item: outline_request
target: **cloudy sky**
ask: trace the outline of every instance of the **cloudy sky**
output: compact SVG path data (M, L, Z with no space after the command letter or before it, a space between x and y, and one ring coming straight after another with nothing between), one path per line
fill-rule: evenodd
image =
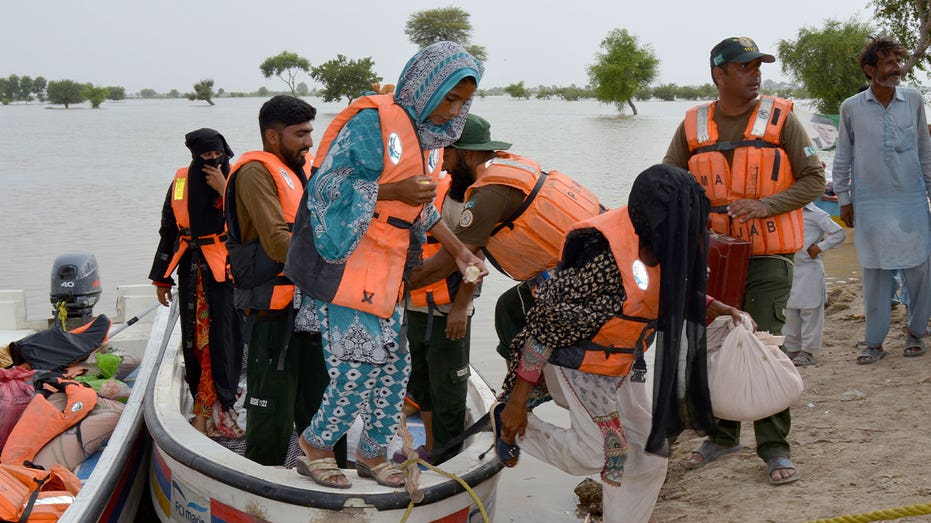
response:
M654 49L660 59L659 82L695 85L709 82L708 53L723 37L745 35L754 39L763 50L774 53L779 39L795 39L802 26L821 27L826 19L872 18L872 10L865 0L793 0L745 2L730 0L569 0L484 0L456 1L290 0L22 0L6 3L0 18L0 77L16 74L124 86L130 94L144 88L187 91L201 78L214 78L216 87L231 91L252 91L263 85L276 90L284 87L280 80L263 78L258 67L264 59L285 50L296 52L316 65L342 54L352 59L373 57L376 73L392 84L415 49L404 33L404 24L413 12L454 5L471 14L473 42L487 47L488 59L482 87L504 86L524 80L526 86L587 84L586 67L593 62L602 39L614 28L625 28ZM785 80L778 63L764 68L764 79ZM301 80L316 86L306 75Z

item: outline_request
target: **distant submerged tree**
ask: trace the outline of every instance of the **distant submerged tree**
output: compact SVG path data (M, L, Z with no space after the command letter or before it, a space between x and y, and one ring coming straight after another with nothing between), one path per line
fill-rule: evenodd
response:
M404 31L410 41L420 48L424 48L438 41L450 41L458 43L477 59L482 62L487 61L487 53L485 47L471 42L472 25L469 19L471 15L459 7L449 7L425 10L416 12L410 15L405 25Z
M301 82L297 84L296 88L296 92L297 96L307 96L309 93L309 89L308 85L304 82Z
M125 100L126 96L125 88L120 86L108 86L107 88L108 92L107 99L115 101Z
M824 22L824 28L803 27L799 30L796 40L780 40L778 44L778 53L783 72L793 77L802 83L814 102L815 109L820 113L835 114L839 112L839 106L842 101L857 92L858 87L864 84L866 80L858 64L858 58L866 40L872 29L868 23L853 19L843 22L829 19Z
M97 109L107 98L109 94L109 88L100 86L95 86L91 83L87 83L82 88L81 93L83 97L91 103L92 108Z
M21 76L19 83L19 92L17 96L17 100L27 102L31 101L33 97L34 87L34 83L33 79L29 76Z
M213 89L214 81L211 79L205 79L193 85L194 92L185 94L187 98L192 101L197 100L201 100L205 101L212 106L216 104L212 101L213 93Z
M296 77L299 72L308 73L310 69L310 63L307 59L295 53L287 51L284 51L277 55L267 58L260 66L260 70L265 78L269 78L275 76L282 80L286 84L293 95L296 95Z
M47 85L47 81L43 76L39 76L34 79L33 84L33 92L36 96L37 100L41 101L45 101Z
M139 96L144 99L149 99L157 97L158 93L153 89L149 88L145 88L139 91Z
M71 80L60 80L58 81L49 81L47 87L47 99L49 103L64 105L66 109L72 104L82 103L86 99L82 94L83 85Z
M911 53L902 66L903 75L908 75L911 79L915 78L913 68L926 72L931 71L931 55L928 50L931 45L931 3L927 0L874 0L871 2L875 8L875 16L886 33L900 42Z
M514 98L525 99L530 99L530 92L525 88L523 80L516 84L511 84L505 87L504 90L507 94Z
M347 98L350 104L354 98L362 95L366 91L372 90L372 84L382 81L382 77L378 76L372 71L374 63L371 57L351 61L341 54L334 58L312 69L310 75L325 87L317 93L325 102L337 101L343 97Z
M588 73L597 101L615 104L619 111L623 111L623 103L629 105L634 115L638 114L633 99L638 90L649 85L657 77L659 61L650 45L640 45L637 37L631 34L625 29L613 29L601 43L601 52L596 54L597 62L588 68Z

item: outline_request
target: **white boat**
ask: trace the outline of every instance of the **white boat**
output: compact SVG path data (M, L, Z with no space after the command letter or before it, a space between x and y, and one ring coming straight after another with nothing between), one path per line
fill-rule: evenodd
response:
M148 388L144 407L146 423L152 438L150 490L155 512L161 521L208 522L327 522L350 521L383 522L476 522L493 520L498 479L503 466L491 451L494 436L487 430L467 438L460 453L440 466L443 471L462 479L469 488L432 470L422 471L418 484L424 498L405 516L412 498L404 489L391 489L359 477L352 468L344 471L354 487L345 490L322 487L292 469L260 465L222 446L194 429L183 412L190 395L185 383L182 351L177 343L167 349ZM469 384L467 424L471 424L487 413L494 400L493 392L473 368ZM357 429L349 434L350 457L358 439Z
M82 488L59 521L81 523L104 522L136 522L137 511L144 492L148 468L148 435L143 426L142 405L145 390L159 356L172 340L173 324L177 322L177 307L167 308L159 306L154 314L144 314L156 301L151 285L124 285L117 288L117 305L111 333L122 331L108 343L122 352L137 357L141 363L135 373L133 389L108 443L79 467L76 473L82 481ZM5 346L28 335L49 327L49 320L26 320L25 292L21 290L0 291L0 345Z

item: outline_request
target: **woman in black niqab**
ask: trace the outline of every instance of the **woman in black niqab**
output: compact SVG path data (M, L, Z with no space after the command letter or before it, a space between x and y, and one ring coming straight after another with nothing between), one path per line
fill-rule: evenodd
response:
M192 236L203 236L222 233L225 228L222 202L222 195L207 183L207 175L203 169L205 165L213 165L219 168L223 174L224 178L228 178L230 171L229 161L233 153L223 136L213 129L203 128L185 134L185 145L191 151L192 159L189 167L188 184L188 204ZM216 151L222 154L215 160L206 160L200 155Z
M710 204L703 189L687 171L671 165L654 165L639 175L633 186L628 203L628 211L635 230L640 238L641 246L648 245L659 262L661 273L659 310L654 362L653 420L646 446L646 452L669 456L669 441L687 428L713 434L715 429L707 378L707 354L705 338L708 234L706 228Z

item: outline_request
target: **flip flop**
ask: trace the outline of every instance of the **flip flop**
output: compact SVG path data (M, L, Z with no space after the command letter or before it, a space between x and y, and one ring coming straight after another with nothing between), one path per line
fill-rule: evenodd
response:
M914 336L909 332L907 336L904 351L904 357L916 357L926 353L926 348L922 339Z
M311 479L318 484L327 487L342 489L347 489L352 487L351 483L339 483L332 481L332 478L339 476L346 477L339 468L334 458L330 457L322 458L314 460L310 460L305 456L300 456L296 458L296 464L295 468L298 473Z
M772 457L766 460L767 466L767 477L770 484L776 485L794 482L800 478L800 474L792 461L787 457L778 456L776 457ZM772 474L774 471L780 469L792 469L796 472L790 476L777 480L772 478Z
M501 438L501 425L500 415L505 406L504 402L495 402L492 406L489 412L491 425L495 438L495 452L500 461L507 467L515 467L520 455L520 449L517 445L505 443Z
M701 455L703 459L700 462L693 464L686 460L686 469L693 470L701 467L721 457L737 452L742 449L741 443L731 447L724 447L705 439L699 447L692 452Z
M857 363L862 365L875 363L887 355L887 352L882 349L882 347L876 347L864 346L861 351L856 360Z

